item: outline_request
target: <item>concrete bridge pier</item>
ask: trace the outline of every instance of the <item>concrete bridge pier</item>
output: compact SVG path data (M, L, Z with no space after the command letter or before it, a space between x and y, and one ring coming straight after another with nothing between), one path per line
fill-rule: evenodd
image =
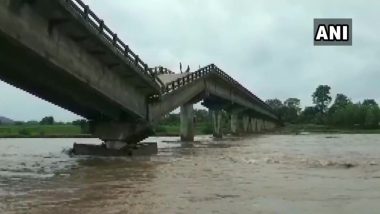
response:
M119 149L128 144L136 144L146 138L153 134L150 124L145 121L141 120L136 120L132 122L116 121L94 121L90 122L90 130L93 135L101 139L105 142L107 148L112 149Z
M262 130L262 120L261 119L257 119L257 123L256 124L257 128L256 129L259 134Z
M268 130L272 130L275 129L276 126L274 122L270 121L267 121L266 124L266 126Z
M147 122L140 120L136 120L132 122L118 121L94 121L90 122L90 130L93 136L97 137L104 141L102 145L98 145L78 144L74 143L73 153L79 155L89 155L112 156L124 156L147 155L157 154L157 143L138 143L152 134L153 134L152 130L150 126Z
M107 149L120 150L126 146L127 146L127 142L121 141L111 140L107 140L103 142L105 143L104 144L106 148Z
M213 136L216 138L221 138L223 137L222 126L222 111L220 110L211 110L213 126Z
M257 133L257 119L252 117L250 121L250 126L252 134L253 133Z
M271 123L271 127L272 129L276 129L277 125L276 127L276 123L272 122Z
M239 119L238 113L232 112L231 115L230 126L231 124L231 133L234 135L239 135L239 125L240 127L239 122L240 122Z
M249 128L250 124L250 119L249 115L243 115L242 117L243 129L244 133L248 133L250 132Z
M189 142L194 141L194 122L193 109L193 105L192 103L188 103L183 105L180 107L180 131L181 141Z

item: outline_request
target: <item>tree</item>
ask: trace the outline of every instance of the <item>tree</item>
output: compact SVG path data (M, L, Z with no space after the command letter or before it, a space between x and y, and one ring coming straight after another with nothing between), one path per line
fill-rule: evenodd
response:
M299 114L301 110L300 105L300 99L296 98L287 98L289 99L285 100L284 105L289 108L292 109L296 110L298 116L298 114Z
M348 127L352 127L356 125L354 124L360 124L360 113L361 109L360 108L360 104L356 104L348 103L345 105L341 105L337 104L336 106L332 106L329 110L329 122L332 126L333 125Z
M87 120L83 119L80 119L72 121L72 124L76 126L80 126L81 130L81 133L89 133L89 122Z
M285 100L284 105L281 109L281 111L282 119L287 122L293 123L297 122L300 112L301 108L300 107L300 100L297 98L287 98L289 99Z
M300 106L300 100L297 98L288 98L283 104L281 100L280 100L276 98L274 99L270 99L266 100L266 102L276 113L284 122L288 122L293 123L297 121L301 109Z
M47 116L49 117L44 117L40 122L41 125L53 125L54 123L54 118L51 116Z
M363 106L374 107L378 107L378 106L377 102L373 99L365 99L362 104Z
M352 102L346 95L342 94L337 94L333 104L329 109L329 114L333 114L334 113L339 109L345 108L347 105L352 104Z
M368 108L366 112L364 126L366 128L377 128L378 126L379 121L378 117L378 113L375 108Z
M18 126L20 126L24 124L26 122L20 121L15 121L15 123L14 124Z
M283 117L283 113L282 111L284 106L281 100L280 100L276 98L274 99L269 99L264 102L271 107L277 115L281 118Z
M276 98L274 99L269 99L264 102L269 105L272 109L276 110L277 109L281 109L279 108L283 107L282 101Z
M304 122L305 123L313 123L315 122L315 118L318 113L318 110L313 106L307 106L309 107L305 107L304 111L302 111L300 117L300 121Z
M380 110L378 105L374 99L365 99L362 104L363 112L365 112L364 125L365 128L378 128L380 120Z
M30 120L31 121L27 121L26 124L31 125L36 125L40 123L38 121Z
M341 108L347 106L348 104L352 104L351 100L345 95L343 94L337 94L334 102L333 105L334 106L338 108Z
M329 105L332 99L330 95L330 91L331 87L327 85L319 85L316 90L313 94L312 96L313 100L313 104L314 103L317 110L322 114L326 113L328 105Z

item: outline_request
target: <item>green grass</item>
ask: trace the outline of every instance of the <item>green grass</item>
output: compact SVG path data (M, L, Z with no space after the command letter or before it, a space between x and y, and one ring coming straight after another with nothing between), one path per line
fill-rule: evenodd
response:
M168 124L162 125L164 124L158 125L155 129L155 131L156 135L161 136L176 136L180 135L180 125L179 123L177 124ZM212 125L209 123L196 123L195 126L195 130L194 130L196 135L208 134L212 134L213 128L212 130Z
M77 136L82 135L80 126L70 125L38 125L40 124L32 125L24 124L22 125L0 125L0 137L46 137L63 136L61 137Z

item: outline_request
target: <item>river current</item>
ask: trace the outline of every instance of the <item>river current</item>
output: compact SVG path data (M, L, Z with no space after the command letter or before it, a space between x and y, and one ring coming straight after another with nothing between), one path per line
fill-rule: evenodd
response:
M198 136L195 143L181 143L177 137L158 137L146 139L150 142L158 142L159 152L157 156L132 158L122 157L104 157L70 156L68 152L74 142L100 144L98 139L0 139L0 213L172 213L380 213L380 135L344 134L305 134L303 135L262 135L240 138L227 137L220 141L214 140L209 136Z

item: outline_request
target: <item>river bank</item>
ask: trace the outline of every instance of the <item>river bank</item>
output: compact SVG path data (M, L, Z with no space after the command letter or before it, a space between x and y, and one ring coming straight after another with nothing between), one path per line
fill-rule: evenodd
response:
M52 125L30 124L21 124L19 125L14 124L10 125L0 125L0 138L87 138L92 136L87 133L83 133L80 126L69 124L56 124Z
M93 136L88 133L83 133L80 126L70 125L65 124L45 125L34 124L32 125L24 124L22 125L0 125L0 138L92 138ZM380 129L369 129L349 128L333 127L321 125L309 124L288 124L277 129L273 132L269 132L272 134L299 134L312 133L321 134L325 133L348 134L380 134ZM171 125L160 125L156 127L154 136L170 136L174 137L179 136L180 130L179 124L173 124ZM210 124L203 123L195 125L195 135L203 135L212 134L212 128ZM224 133L229 134L229 130L225 130Z
M85 131L82 130L80 126L69 124L39 125L41 124L25 124L15 125L0 125L0 138L92 138L93 136ZM155 136L179 136L180 131L180 127L179 122L178 124L160 125L155 128ZM212 134L212 128L210 124L200 123L195 127L194 133L197 135Z

